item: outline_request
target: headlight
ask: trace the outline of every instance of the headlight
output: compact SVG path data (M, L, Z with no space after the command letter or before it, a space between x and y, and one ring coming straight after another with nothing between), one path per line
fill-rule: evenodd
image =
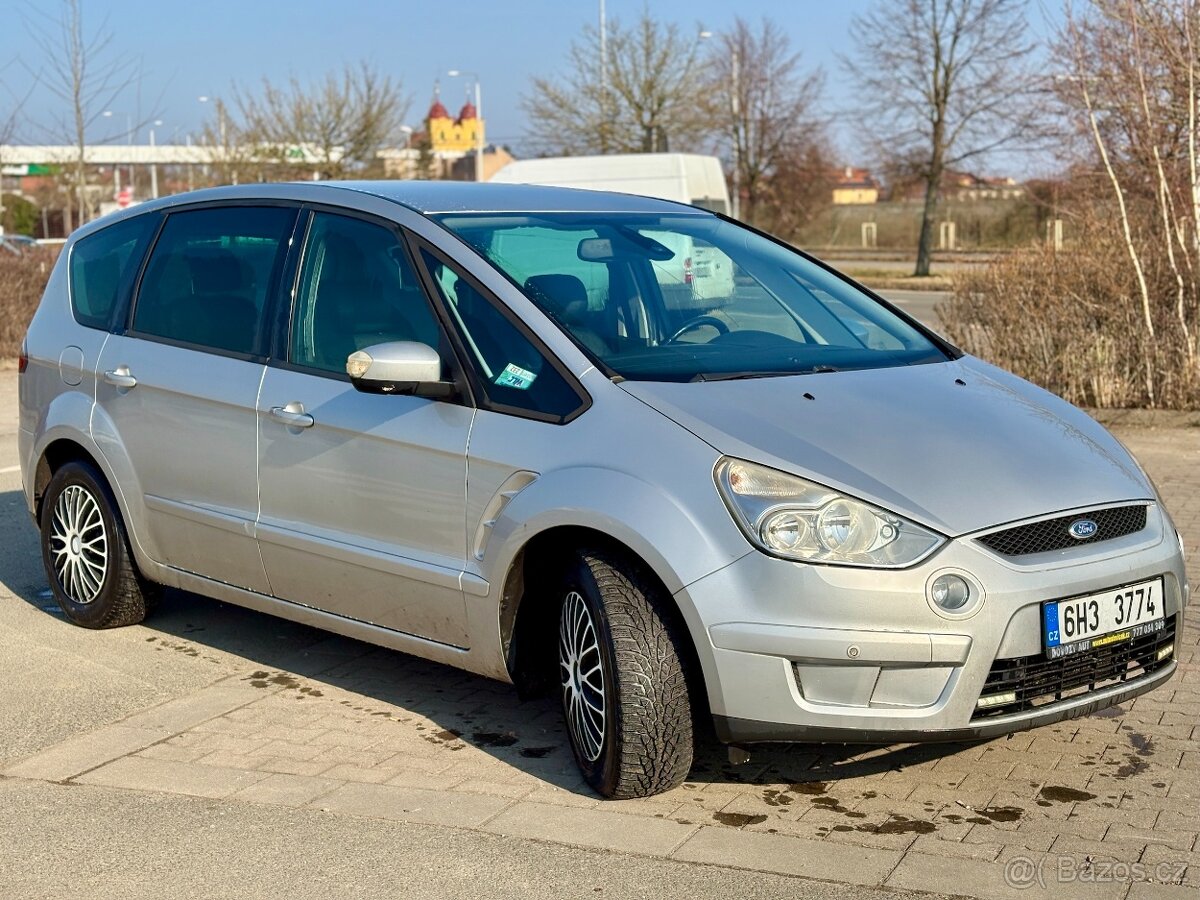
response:
M943 537L898 516L807 480L742 460L726 458L719 463L715 473L719 489L739 525L753 544L771 555L813 563L896 568L910 565L924 558L945 541Z

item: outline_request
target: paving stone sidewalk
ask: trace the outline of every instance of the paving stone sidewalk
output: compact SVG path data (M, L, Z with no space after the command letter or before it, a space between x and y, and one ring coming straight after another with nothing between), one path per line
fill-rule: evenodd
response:
M554 701L519 702L510 686L332 636L278 668L248 668L244 672L18 762L1 775L201 796L231 802L306 806L343 814L479 829L523 837L845 882L976 896L1198 897L1200 877L1200 604L1192 603L1177 647L1180 672L1159 691L1090 717L979 744L873 748L796 745L756 751L748 764L733 768L717 745L703 747L687 784L667 794L641 801L602 802L579 780ZM1154 478L1186 538L1192 583L1200 582L1200 428L1121 430ZM173 650L204 652L204 645L170 638ZM168 641L147 627L146 642Z

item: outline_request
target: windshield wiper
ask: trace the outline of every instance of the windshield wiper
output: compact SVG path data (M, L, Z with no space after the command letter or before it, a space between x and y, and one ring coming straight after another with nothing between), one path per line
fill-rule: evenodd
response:
M708 373L704 372L698 373L690 379L690 382L704 382L790 376L794 375L828 373L840 371L835 367L823 364L802 369L780 370L762 370Z

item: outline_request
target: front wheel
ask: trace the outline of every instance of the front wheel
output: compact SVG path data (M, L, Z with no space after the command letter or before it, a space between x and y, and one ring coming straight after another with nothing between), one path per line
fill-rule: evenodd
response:
M586 781L600 794L615 799L645 797L677 787L687 776L693 757L693 723L685 665L685 638L671 616L661 589L635 566L605 550L580 551L560 583L559 656L562 701L571 747Z
M124 528L111 492L97 469L83 462L69 462L56 471L44 495L41 511L41 546L44 565L54 596L68 619L78 625L90 628L105 628L136 624L144 619L153 586L144 584L131 558Z

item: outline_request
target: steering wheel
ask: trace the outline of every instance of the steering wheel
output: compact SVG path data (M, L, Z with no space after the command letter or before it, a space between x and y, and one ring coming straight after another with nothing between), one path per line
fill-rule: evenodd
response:
M726 322L712 315L705 314L695 317L688 321L667 339L666 343L673 343L686 333L699 327L708 326L715 328L720 335L729 334L729 327Z

